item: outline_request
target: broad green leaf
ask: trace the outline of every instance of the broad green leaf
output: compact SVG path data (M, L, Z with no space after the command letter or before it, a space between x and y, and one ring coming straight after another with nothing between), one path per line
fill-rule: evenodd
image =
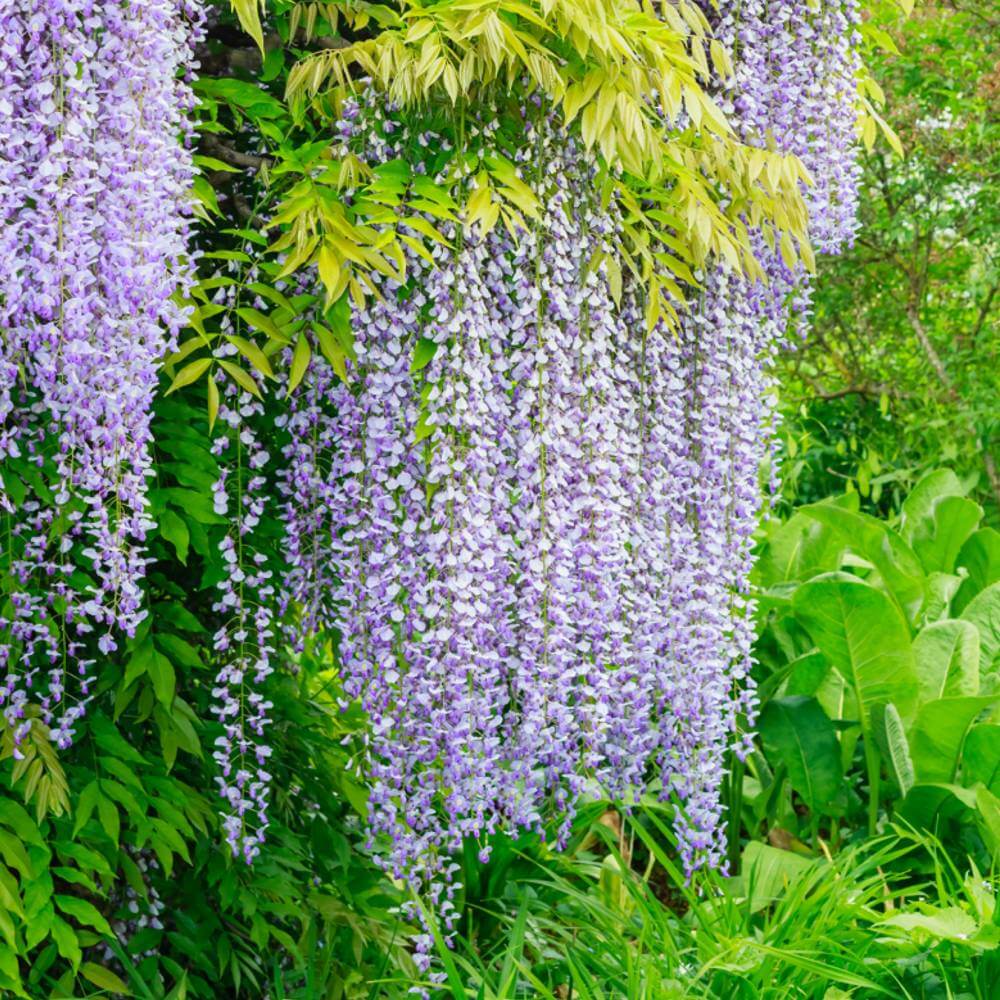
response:
M975 719L997 699L988 697L961 697L943 698L921 705L909 736L909 741L917 780L922 783L950 783L955 779L965 736Z
M900 611L882 591L855 577L840 573L821 576L799 587L793 599L793 610L797 619L805 626L822 653L852 687L858 700L865 729L869 726L872 707L877 704L894 703L905 722L914 715L917 699L917 682L909 633Z
M978 923L972 915L957 906L941 908L927 906L924 913L910 912L895 914L879 921L876 927L902 930L908 939L923 943L940 940L965 943L978 931Z
M817 859L811 859L752 840L743 851L740 877L744 892L750 902L751 912L757 912L779 899L789 887L796 884L809 872L822 862Z
M962 754L961 776L963 784L969 787L979 783L985 786L995 795L1000 795L1000 725L990 724L979 724L973 726L967 734Z
M413 356L410 367L411 374L415 374L427 366L435 355L438 348L437 342L427 338L421 338L415 345Z
M912 642L921 702L942 698L979 695L979 635L975 626L968 622L959 620L943 620L925 627Z
M992 584L1000 581L1000 532L992 528L983 528L973 534L965 543L956 560L956 566L965 568L967 575L954 599L954 612L960 614L976 595Z
M926 588L925 573L917 556L902 538L874 517L830 505L815 504L801 508L802 512L838 533L847 546L855 553L871 563L908 620L913 620L924 601Z
M847 544L840 535L803 513L795 513L788 520L769 531L765 546L754 569L754 576L759 585L765 588L789 581L804 581L822 573L834 571L840 568L840 561ZM856 509L858 501L856 494L850 494L826 503L830 505Z
M847 805L840 756L840 748L834 727L814 697L791 696L772 699L765 705L758 722L758 728L773 767L776 759L785 764L791 785L813 813L839 815Z
M830 671L829 664L820 652L814 651L798 657L788 664L789 670L787 682L785 686L785 695L815 695Z
M976 796L974 791L954 784L924 784L918 783L912 787L897 810L898 815L908 822L926 829L933 830L946 821L963 816L970 810L976 810Z
M902 503L901 509L900 536L911 545L917 536L931 534L935 507L942 499L949 497L963 497L966 492L954 472L946 468L932 471L919 480Z
M975 800L980 830L987 844L993 853L994 863L1000 858L1000 799L984 786L978 786L975 791Z
M972 623L978 629L980 641L980 683L984 690L989 691L1000 685L1000 638L1000 582L992 584L974 598L965 608L961 616L962 620Z
M914 785L916 777L903 722L894 704L890 703L884 706L879 706L875 712L873 733L878 744L883 761L901 796L905 796Z
M956 564L957 558L965 543L976 530L982 518L983 509L973 501L963 497L949 496L941 499L934 505L931 522L921 521L911 538L911 545L927 572L951 573Z

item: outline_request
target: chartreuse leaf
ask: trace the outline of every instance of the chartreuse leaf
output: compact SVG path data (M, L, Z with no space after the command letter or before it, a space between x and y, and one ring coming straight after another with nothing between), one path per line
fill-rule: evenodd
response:
M107 990L113 993L132 997L132 992L124 981L113 972L103 967L90 962L84 962L79 969L79 973L90 982L101 989Z
M947 697L974 696L979 694L979 633L972 623L959 620L943 620L928 625L913 640L913 649L921 702Z
M814 814L840 814L846 806L846 801L839 745L835 728L814 697L791 696L771 699L761 712L758 727L766 749L773 763L776 759L785 764L791 785Z
M259 0L231 0L231 5L239 20L242 27L256 43L262 54L264 53L264 45L263 32L260 17L260 7Z

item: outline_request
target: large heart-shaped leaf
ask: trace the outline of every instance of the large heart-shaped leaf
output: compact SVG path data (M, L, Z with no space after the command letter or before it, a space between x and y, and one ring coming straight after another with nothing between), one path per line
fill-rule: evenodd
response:
M846 804L839 745L835 728L814 697L790 696L773 699L765 705L757 724L766 750L772 761L779 760L785 764L791 785L813 813L840 815Z
M963 611L961 619L972 623L978 629L980 640L980 683L984 690L991 691L1000 685L1000 677L996 677L1000 670L1000 581L991 585L975 597Z
M895 704L904 722L912 718L916 709L918 688L909 631L900 611L884 592L856 577L837 573L823 576L800 586L793 599L793 610L826 658L853 688L861 710L863 729L870 729L872 706L891 702Z
M928 625L913 640L913 649L921 702L926 702L941 698L978 695L979 691L979 632L971 622L957 620L945 620Z
M957 772L962 746L969 728L982 711L995 702L995 697L973 697L943 698L921 705L909 736L909 742L917 780L923 783L951 783Z
M925 600L926 592L926 574L920 561L908 544L898 535L874 517L829 505L815 504L801 508L802 513L806 514L838 533L852 551L870 563L875 569L891 595L908 620L913 620Z

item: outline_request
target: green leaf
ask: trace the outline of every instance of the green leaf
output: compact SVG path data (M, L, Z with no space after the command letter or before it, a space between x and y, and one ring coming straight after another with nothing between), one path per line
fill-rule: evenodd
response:
M814 814L838 815L847 807L840 756L840 749L835 728L814 697L792 696L773 699L766 704L760 716L758 726L767 754L785 764L792 787L800 796Z
M163 655L154 649L147 666L147 671L152 681L157 698L164 705L169 707L173 700L176 686L175 672L172 663Z
M810 859L754 840L747 844L742 856L741 875L744 892L749 901L751 912L758 912L782 897L788 888L799 883L803 877L821 863L818 859Z
M189 363L177 373L166 393L168 395L183 387L196 381L211 365L213 358L207 357L198 359Z
M790 581L804 581L822 573L834 571L840 568L841 558L847 544L840 535L806 514L797 512L784 523L778 523L769 531L766 544L757 562L754 572L755 579L763 588ZM857 494L850 494L825 503L837 506L857 505Z
M952 572L959 554L965 543L976 530L983 516L983 510L978 504L964 497L951 496L942 498L934 505L931 523L922 522L913 537L911 544L927 572Z
M411 374L415 374L427 366L435 355L438 346L436 342L427 338L422 338L417 341L410 367Z
M292 393L300 383L309 365L312 353L305 332L300 332L293 355L288 382L288 392Z
M917 780L922 783L951 783L955 777L966 733L979 714L996 701L995 697L973 697L943 698L921 705L910 734L910 744Z
M103 935L113 936L113 931L105 918L92 903L80 898L57 893L54 897L55 903L59 909L79 922L93 928Z
M962 764L961 775L963 784L970 787L979 783L987 788L995 795L1000 795L1000 725L990 724L979 724L972 727L967 734L962 754Z
M248 307L240 307L236 311L241 318L252 327L266 334L273 339L283 342L288 339L286 335L274 320L256 309Z
M186 565L190 538L190 533L186 521L169 508L165 508L158 516L158 524L160 533L165 540L171 543L180 562Z
M900 534L906 542L912 544L915 538L932 534L935 506L942 500L949 497L964 497L965 491L954 472L946 468L932 471L920 479L910 491L901 506Z
M976 933L978 925L975 919L968 912L956 906L944 908L926 907L925 912L921 913L910 912L897 914L880 920L876 926L883 929L896 929L904 932L906 939L922 943L930 941L948 941L964 943Z
M976 808L976 797L974 791L952 784L918 784L913 786L897 809L898 816L910 823L932 831L949 820L957 818Z
M256 344L242 337L234 335L228 335L228 340L235 346L257 372L268 378L274 378L274 372L267 357Z
M97 799L97 810L101 826L115 845L119 844L120 830L120 820L117 808L112 801L102 796Z
M855 577L840 573L821 576L797 588L792 604L795 616L809 632L822 653L852 687L858 700L864 727L868 728L873 705L894 702L904 721L914 716L918 689L909 632L900 611L883 592Z
M801 508L802 512L837 532L852 551L872 564L907 619L912 620L923 603L925 596L925 574L919 559L905 541L882 522L870 516L830 505L815 504Z
M75 932L69 924L54 915L51 921L50 933L61 956L69 962L74 970L79 966L82 956L82 952Z
M902 720L895 706L891 703L878 707L873 717L873 733L891 777L902 796L906 796L916 781L915 770Z
M971 623L978 629L980 641L980 683L984 690L989 691L1000 685L1000 638L1000 582L992 584L974 598L965 608L960 619Z
M973 534L965 543L956 560L957 566L965 568L967 575L954 599L954 612L960 614L976 595L992 584L1000 581L1000 533L992 528L983 528Z
M123 980L109 970L90 962L84 962L79 969L79 973L90 982L101 989L107 990L113 993L132 997L132 992Z
M979 635L975 626L968 622L959 620L944 620L932 624L923 629L912 642L921 702L942 698L979 695Z

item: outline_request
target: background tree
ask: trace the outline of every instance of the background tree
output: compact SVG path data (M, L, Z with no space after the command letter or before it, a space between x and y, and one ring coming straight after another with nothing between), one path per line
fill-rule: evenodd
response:
M932 2L919 5L911 18L893 29L899 52L874 55L874 70L886 93L890 120L904 147L902 158L879 146L865 153L860 235L852 252L825 262L817 290L814 321L806 341L782 360L789 461L785 472L806 498L823 496L850 481L872 502L897 506L908 485L934 464L947 461L974 481L977 498L988 501L988 517L995 521L1000 500L1000 294L1000 241L1000 67L997 44L1000 9L996 4Z

